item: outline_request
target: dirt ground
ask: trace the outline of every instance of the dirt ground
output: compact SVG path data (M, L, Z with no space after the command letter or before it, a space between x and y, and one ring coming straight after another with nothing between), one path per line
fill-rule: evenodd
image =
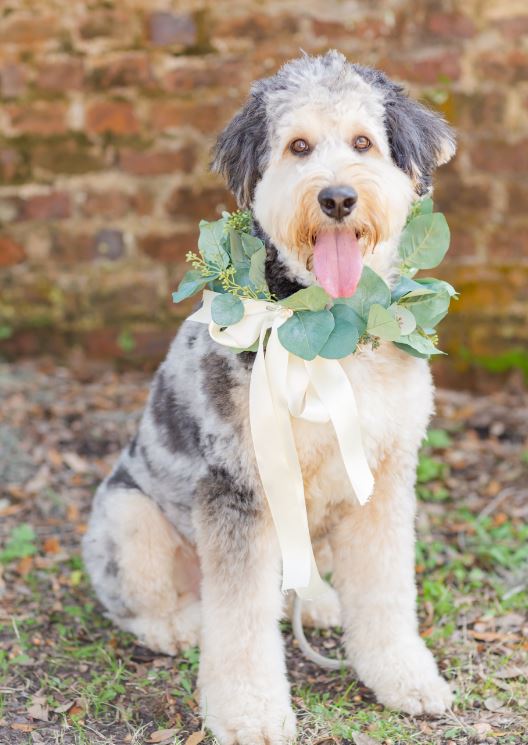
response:
M137 373L76 373L44 363L0 366L0 741L2 745L159 743L189 745L214 742L200 727L195 691L199 652L195 648L178 658L162 657L136 645L134 639L110 626L91 591L78 553L92 494L135 427L147 393L148 377ZM304 660L292 639L289 624L283 626L301 745L446 744L528 742L528 394L505 392L487 397L441 391L438 395L438 413L422 452L418 474L419 503L417 565L421 630L457 694L453 710L440 719L416 719L385 710L376 703L371 693L347 672L326 673ZM309 633L313 643L331 655L339 651L340 629Z

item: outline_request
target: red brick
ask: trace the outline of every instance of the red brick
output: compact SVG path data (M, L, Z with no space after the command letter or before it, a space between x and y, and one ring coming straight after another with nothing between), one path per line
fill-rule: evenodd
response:
M30 44L48 39L53 39L57 32L57 16L40 16L36 13L29 16L23 16L3 17L0 26L0 43L5 44Z
M84 20L79 24L78 28L81 38L86 40L95 39L99 37L109 37L122 40L126 45L130 45L131 40L138 37L141 31L141 24L136 13L124 3L116 4L116 8L90 8L90 12L86 16Z
M438 11L434 11L426 18L426 29L431 32L436 36L452 39L453 37L466 39L471 38L475 35L476 30L473 21L465 15L456 12L446 13Z
M105 165L100 151L83 138L75 137L71 139L60 138L56 140L52 139L48 141L38 141L31 146L31 164L34 171L44 170L52 173L81 174L101 170Z
M7 236L0 236L0 266L4 267L23 262L26 258L26 254L24 248L18 243Z
M413 58L409 55L403 57L388 56L379 62L379 67L393 77L402 80L426 84L436 84L446 78L450 80L458 80L460 76L460 54L456 51L449 51L433 52L425 56L417 56Z
M491 207L491 190L489 187L465 183L461 177L457 174L446 174L440 171L435 188L434 196L436 209L443 212L451 212L455 213L460 210L466 210L473 212Z
M154 81L153 75L148 57L143 53L132 53L125 54L97 66L92 69L89 74L89 79L92 87L98 90L115 87L138 86L150 86Z
M5 147L0 149L0 183L8 183L12 182L16 179L22 164L22 159L20 154L16 149Z
M22 201L21 210L21 219L26 220L47 220L68 218L71 214L71 206L69 193L61 192L54 192L54 193L29 197Z
M474 166L483 171L494 173L503 173L514 172L518 174L528 172L528 140L524 140L514 144L497 139L488 139L474 142L471 152L472 162Z
M528 181L521 181L520 179L516 179L508 186L508 213L517 213L520 215L526 215L528 210Z
M121 135L138 133L139 128L139 124L136 118L134 107L131 103L123 101L100 101L93 104L88 108L86 116L86 128L88 132L96 134L101 134L110 132Z
M183 172L187 173L192 171L196 162L196 151L194 147L190 146L186 146L176 150L165 150L143 151L125 150L119 153L119 167L126 172L141 176L147 175L157 175L178 172Z
M261 42L267 39L275 39L279 35L290 37L300 29L299 18L288 14L272 15L254 12L248 15L230 18L228 13L214 28L214 35L247 39L257 42Z
M498 29L508 41L515 40L523 37L528 34L528 15L519 16L510 18L496 19L494 22L494 27Z
M491 236L489 242L489 258L491 262L499 264L509 264L528 263L528 220L515 220L509 219L507 222L497 227Z
M451 115L450 120L453 124L472 131L475 127L490 129L500 127L504 118L506 106L506 99L504 93L497 91L492 91L485 93L476 92L472 94L465 94L456 92L451 94Z
M245 66L241 59L224 61L220 58L207 56L205 66L201 61L179 66L169 71L163 79L163 88L170 93L188 94L197 89L221 87L226 88L239 85L243 79Z
M185 102L163 101L157 101L152 104L149 122L156 131L167 131L186 126L193 127L204 133L213 133L218 131L226 121L230 113L224 102L220 103L215 102L197 104Z
M197 227L195 231L174 233L169 235L163 234L149 234L139 238L138 242L141 251L153 259L164 263L179 262L184 262L186 253L192 250L196 250L198 237L198 230Z
M187 187L177 187L171 194L166 204L166 210L171 216L196 220L205 219L213 219L219 216L223 210L231 210L235 208L235 203L233 197L225 188L217 186L208 186L200 190Z
M84 230L78 231L69 228L63 229L58 227L52 229L52 242L51 257L56 265L64 264L69 265L102 259L114 261L120 259L124 254L124 238L122 232L118 230L105 228L90 234Z
M528 76L528 53L522 49L505 50L488 52L484 53L479 57L476 68L483 80L487 81L490 79L503 83L524 82Z
M151 213L153 205L153 199L151 194L143 190L134 194L129 194L115 190L106 190L98 192L88 192L81 206L81 211L84 216L89 217L98 217L114 219L122 217L132 212L136 214L143 215Z
M67 107L65 103L60 102L37 101L32 103L22 104L9 104L5 109L12 128L16 134L27 134L46 135L61 134L67 131Z
M82 60L72 57L68 57L49 61L44 61L38 64L37 70L36 85L38 89L50 92L63 92L67 90L81 90L83 83L84 69Z
M356 22L354 19L349 17L344 22L328 21L321 19L312 19L312 31L316 36L327 38L330 45L334 40L349 39L352 35L354 38L369 39L376 39L391 34L391 27L381 18L373 17L361 19Z
M158 46L176 45L183 46L191 46L198 40L196 23L193 17L188 14L175 14L165 11L159 11L151 14L148 21L149 27L149 34L151 42Z
M20 96L26 89L26 75L24 69L19 65L12 63L6 63L0 70L0 94L5 98L15 98Z

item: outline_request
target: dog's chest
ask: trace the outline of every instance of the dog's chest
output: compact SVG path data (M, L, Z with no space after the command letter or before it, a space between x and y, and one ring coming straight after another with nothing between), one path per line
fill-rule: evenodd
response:
M374 476L386 453L400 446L409 449L417 448L425 432L432 410L432 388L429 368L423 361L405 356L389 347L349 358L344 364L354 391L365 453ZM305 491L312 531L324 530L324 524L330 513L330 508L341 502L356 502L342 461L332 425L306 422L295 418L293 425L296 443L305 483Z

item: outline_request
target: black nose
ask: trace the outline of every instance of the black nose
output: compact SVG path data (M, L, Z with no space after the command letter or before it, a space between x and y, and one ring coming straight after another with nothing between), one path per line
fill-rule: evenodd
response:
M318 199L321 209L326 215L339 221L351 213L358 199L358 194L354 188L347 186L338 186L336 187L327 187L321 190L318 195Z

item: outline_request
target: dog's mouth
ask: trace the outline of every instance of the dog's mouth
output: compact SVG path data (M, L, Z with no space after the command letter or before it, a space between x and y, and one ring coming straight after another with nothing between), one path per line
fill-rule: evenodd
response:
M328 229L320 232L316 235L313 245L313 270L320 285L334 298L349 297L355 293L361 276L363 266L362 259L362 251L360 245L361 233L356 230Z

